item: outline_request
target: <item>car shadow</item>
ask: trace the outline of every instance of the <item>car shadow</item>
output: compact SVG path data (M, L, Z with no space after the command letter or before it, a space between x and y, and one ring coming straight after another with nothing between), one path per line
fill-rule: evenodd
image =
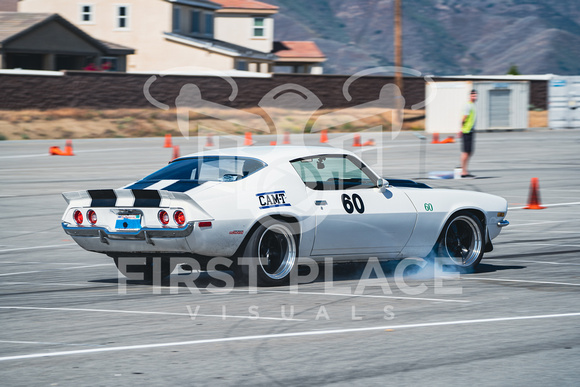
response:
M415 279L426 280L451 273L458 273L455 267L447 266L435 270L432 264L422 265L406 262L403 269L399 266L404 260L380 261L377 266L368 267L369 262L334 263L330 268L323 265L318 265L318 276L312 280L311 268L302 264L299 268L298 275L300 279L308 278L308 281L300 281L300 284L311 283L357 281L362 279L385 278L389 281L398 276L411 280ZM226 290L231 287L232 283L234 288L248 288L247 283L238 280L232 271L225 270L218 272L210 272L206 271L174 273L155 284L147 281L130 279L124 277L92 280L88 282L96 283L119 284L130 286L145 286L160 285L165 287L176 286L180 288L187 288L193 285L196 289L205 289L209 287L213 291L221 289ZM468 272L462 272L461 274L471 274L490 273L499 271L524 269L528 266L516 265L500 265L488 263L480 263L475 270ZM231 282L228 283L222 279L229 276ZM417 260L419 264L425 261Z

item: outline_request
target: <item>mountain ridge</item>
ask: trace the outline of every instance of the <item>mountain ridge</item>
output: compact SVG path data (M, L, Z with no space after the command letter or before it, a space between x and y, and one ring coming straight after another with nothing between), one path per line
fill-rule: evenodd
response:
M468 74L479 75L505 74L512 65L516 65L522 74L552 73L566 75L580 74L580 5L577 0L544 1L540 0L483 0L476 2L469 0L407 0L403 2L403 65L427 74L446 75ZM275 16L275 40L314 40L329 59L325 64L325 74L349 74L371 67L393 65L393 0L261 0L267 3L279 6L281 11Z

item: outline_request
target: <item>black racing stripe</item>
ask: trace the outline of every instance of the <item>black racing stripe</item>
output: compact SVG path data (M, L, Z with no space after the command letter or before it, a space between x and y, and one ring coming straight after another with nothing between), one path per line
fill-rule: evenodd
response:
M158 190L143 190L133 189L132 191L135 198L134 207L159 207L161 200Z
M92 198L91 207L115 207L117 198L114 190L110 189L105 189L103 190L87 190L91 198Z
M124 189L139 189L141 190L146 188L158 182L158 180L154 180L156 181L139 181L129 186Z
M176 192L185 192L197 187L201 185L206 182L190 181L179 181L177 182L172 184L162 189L164 190Z

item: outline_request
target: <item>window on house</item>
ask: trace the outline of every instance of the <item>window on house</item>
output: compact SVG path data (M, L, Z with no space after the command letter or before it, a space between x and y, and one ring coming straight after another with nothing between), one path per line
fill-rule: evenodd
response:
M129 29L129 13L130 7L127 5L117 5L116 10L116 28L119 29Z
M101 57L100 63L100 67L102 71L118 71L118 58L116 57Z
M206 14L205 17L205 33L208 35L213 35L213 28L214 30L213 22L214 22L212 14Z
M191 13L191 18L190 33L200 33L201 31L201 25L200 20L201 22L200 16L201 18L201 12L196 10L192 10Z
M244 60L238 60L236 63L236 70L245 71L249 70L248 69L248 63Z
M265 35L265 19L261 17L254 18L253 36L256 37L264 37Z
M80 7L80 23L83 24L89 24L94 23L94 6L90 4L81 4Z
M174 7L173 10L173 22L172 24L173 32L180 32L181 28L181 12L180 8L176 7Z

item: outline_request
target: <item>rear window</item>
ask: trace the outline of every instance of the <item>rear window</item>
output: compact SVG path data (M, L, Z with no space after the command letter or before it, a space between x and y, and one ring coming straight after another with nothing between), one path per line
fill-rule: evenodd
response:
M253 158L237 157L232 156L228 157L209 156L207 157L200 157L181 159L174 162L154 173L142 179L142 181L161 180L184 180L211 181L230 182L240 180L252 174L266 166L264 162Z

